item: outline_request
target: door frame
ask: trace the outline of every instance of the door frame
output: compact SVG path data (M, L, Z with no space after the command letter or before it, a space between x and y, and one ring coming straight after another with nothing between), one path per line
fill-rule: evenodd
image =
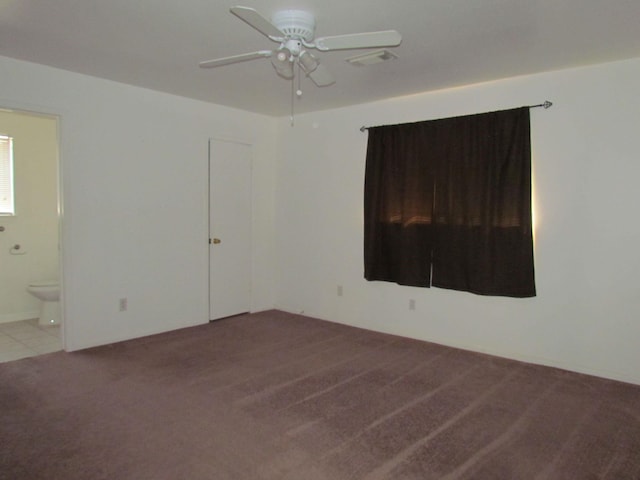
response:
M45 106L20 103L0 98L0 109L13 113L45 117L54 121L56 126L56 180L58 223L58 271L60 322L60 339L62 350L67 351L67 339L72 328L66 317L66 291L64 279L66 241L65 243L64 216L64 186L63 163L63 140L62 136L63 126L63 117L67 114L64 110Z

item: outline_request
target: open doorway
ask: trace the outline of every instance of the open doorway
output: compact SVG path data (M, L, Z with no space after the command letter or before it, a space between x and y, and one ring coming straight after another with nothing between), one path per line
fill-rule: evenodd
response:
M0 135L9 143L10 167L3 170L4 193L12 195L12 206L0 212L0 336L0 361L7 361L62 350L62 313L59 302L61 277L60 244L59 132L58 116L0 108Z

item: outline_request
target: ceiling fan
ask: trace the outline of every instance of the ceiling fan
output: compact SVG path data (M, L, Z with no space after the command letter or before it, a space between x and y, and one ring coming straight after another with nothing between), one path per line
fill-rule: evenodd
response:
M253 8L239 6L231 7L230 12L273 41L280 44L275 50L263 50L200 62L199 66L203 68L212 68L262 58L269 58L278 75L286 79L293 79L295 75L295 67L302 71L319 87L328 86L336 82L326 67L320 63L319 59L308 51L314 49L320 51L390 47L399 45L402 39L400 34L394 30L349 34L315 38L315 18L312 13L302 10L282 10L275 13L270 21ZM296 94L301 95L299 88Z

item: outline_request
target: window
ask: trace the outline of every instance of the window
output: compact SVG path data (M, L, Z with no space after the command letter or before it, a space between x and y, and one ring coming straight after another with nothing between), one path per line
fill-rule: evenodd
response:
M14 202L13 169L13 138L5 135L0 135L0 215L15 215Z
M401 125L370 127L365 178L365 233L364 244L365 278L421 287L438 287L472 292L477 294L522 297L535 296L531 215L531 165L529 107Z

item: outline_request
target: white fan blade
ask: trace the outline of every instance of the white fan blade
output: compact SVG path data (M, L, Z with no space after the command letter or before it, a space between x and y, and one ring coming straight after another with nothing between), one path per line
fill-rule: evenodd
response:
M332 75L327 68L323 64L319 64L314 71L308 74L308 75L315 84L320 87L332 85L336 81Z
M315 45L318 50L322 51L348 49L372 48L381 47L390 47L399 45L402 39L401 34L394 30L370 32L363 33L340 35L319 38L315 40Z
M272 56L272 51L268 50L264 50L238 55L232 56L211 60L200 62L199 65L202 68L212 68L232 64L256 59L261 58L266 58Z
M230 8L231 13L235 15L261 33L273 40L280 41L285 38L285 34L253 8L238 6Z

